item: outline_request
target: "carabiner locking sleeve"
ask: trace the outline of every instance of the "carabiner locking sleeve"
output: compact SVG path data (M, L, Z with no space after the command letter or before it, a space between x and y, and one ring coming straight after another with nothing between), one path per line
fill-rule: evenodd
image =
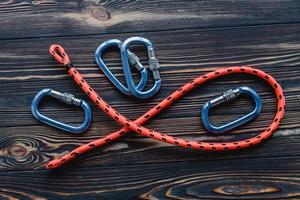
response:
M223 133L239 126L246 123L252 119L258 116L261 111L262 107L262 102L260 96L252 89L248 87L244 86L240 87L223 93L224 94L204 104L201 114L203 124L207 130L213 133ZM217 127L212 125L208 117L208 113L210 109L211 108L216 106L224 102L226 102L236 98L242 93L246 93L247 94L253 99L255 103L255 107L251 112L244 116L227 124Z
M116 47L121 48L122 42L116 39L112 39L105 42L98 46L95 52L95 58L98 66L114 85L123 93L129 95L131 95L131 93L126 86L125 86L120 82L106 65L103 60L103 53L107 48L115 46ZM148 79L147 70L139 61L139 58L133 53L128 50L129 60L130 64L134 66L139 71L141 75L141 79L138 85L136 86L136 90L143 90L146 85Z
M139 98L144 99L148 98L152 96L160 89L161 85L161 81L158 69L159 69L159 65L158 61L155 56L154 51L153 45L152 44L148 39L140 37L131 37L124 41L121 47L121 58L126 81L128 86L129 91L135 96ZM129 45L140 44L144 45L147 48L149 60L149 68L152 72L155 83L154 83L153 87L146 91L143 91L137 90L137 86L134 83L132 76L131 70L129 64L130 53L128 53Z
M73 133L81 133L85 131L89 126L91 122L91 110L88 104L83 100L75 98L74 96L68 93L61 93L57 91L50 89L43 89L35 96L32 102L31 108L33 116L38 120L49 125L57 128L63 130ZM38 106L41 100L44 96L50 96L59 100L63 102L64 103L71 105L79 106L83 108L85 113L85 118L83 123L79 126L74 126L68 125L50 118L44 115L39 112Z

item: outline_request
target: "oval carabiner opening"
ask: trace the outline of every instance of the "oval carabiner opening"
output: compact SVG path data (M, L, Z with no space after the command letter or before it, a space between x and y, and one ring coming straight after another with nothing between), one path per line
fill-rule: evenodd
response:
M223 133L227 131L231 130L248 122L259 115L261 111L262 107L262 102L260 96L252 89L248 87L244 86L243 86L236 89L227 91L220 96L208 102L203 105L201 114L202 120L204 126L209 132L216 133ZM210 109L224 102L226 102L236 98L243 93L245 93L249 95L253 100L255 104L255 108L249 113L246 115L226 124L218 127L211 124L208 114Z
M37 93L32 102L31 109L33 116L38 120L44 123L62 130L72 133L81 133L85 131L89 126L90 125L92 116L91 115L91 110L88 104L83 100L75 98L74 96L68 93L61 93L57 91L50 89L44 89ZM85 114L84 121L81 125L77 126L74 126L63 123L50 118L40 113L38 105L44 96L50 96L59 100L63 102L64 103L71 105L79 106L83 108Z
M104 42L98 46L95 52L95 56L96 62L98 66L102 71L115 86L116 87L123 93L127 95L131 95L131 93L128 88L121 83L111 71L104 62L103 59L103 55L104 51L110 47L118 47L120 50L122 43L120 40L116 39L112 39L105 42ZM129 52L131 56L130 59L133 62L140 73L141 77L139 84L136 86L136 90L143 90L145 87L148 79L147 70L139 63L139 59L133 53Z
M158 69L159 69L159 65L158 61L155 56L154 51L153 45L152 44L148 39L140 37L131 37L124 41L121 47L121 55L123 67L124 72L129 91L135 96L139 98L144 99L148 98L152 96L160 89L161 85L161 81ZM131 70L129 66L129 59L128 50L130 45L136 45L134 44L139 44L144 46L147 48L149 60L149 68L152 72L154 79L154 84L149 90L145 91L137 90L133 80Z

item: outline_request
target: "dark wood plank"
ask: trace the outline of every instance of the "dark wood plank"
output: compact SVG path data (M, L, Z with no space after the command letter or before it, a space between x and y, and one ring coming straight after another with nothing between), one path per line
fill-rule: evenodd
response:
M53 0L41 1L29 1L20 0L16 1L1 1L0 8L1 19L0 24L1 30L0 35L0 39L22 38L48 36L76 35L85 34L116 33L148 31L206 27L220 27L250 25L277 23L300 23L300 18L299 11L300 1L294 1L278 0L274 1L262 0L258 1L252 0L239 1L223 0L204 0L191 1L177 0L173 1L167 0L162 1L158 0L147 1L143 0L127 0L105 1L82 0L60 1Z
M211 153L200 151L190 150L172 146L143 137L134 134L130 134L121 139L82 156L70 163L69 166L76 169L89 166L109 166L133 164L148 164L176 162L176 163L189 161L200 162L210 162L230 160L235 160L251 158L271 158L295 156L299 156L299 146L300 138L298 133L300 128L293 129L282 129L278 131L267 141L256 147L245 150L229 152L223 152ZM44 165L53 157L58 157L80 145L92 140L98 138L97 134L104 133L97 130L93 129L94 136L75 137L50 131L43 127L31 127L24 131L24 127L18 128L4 128L0 138L1 140L0 159L1 157L0 171L43 169ZM242 137L235 135L212 136L208 134L198 133L198 129L203 129L195 126L194 124L190 125L196 130L192 133L190 129L186 124L184 128L177 127L180 133L177 132L175 127L171 128L168 127L168 132L171 130L178 133L173 135L205 141L219 141L239 139ZM252 130L251 132L245 130L238 132L239 136L242 132L244 137L248 137L253 136L259 132ZM161 126L166 125L163 120ZM294 160L290 162L295 162L298 160ZM176 120L169 120L174 122Z
M291 157L263 158L248 159L222 160L195 162L174 163L135 165L128 165L124 166L120 165L105 167L100 166L91 168L71 169L65 168L64 170L52 172L42 170L36 171L22 171L0 172L0 176L1 180L0 185L1 190L0 194L0 198L5 199L11 198L22 199L113 199L240 199L300 199L299 164L299 157Z
M299 12L300 2L280 0L274 1L229 1L218 0L210 1L154 1L119 0L113 1L72 0L68 1L0 1L1 28L0 37L0 111L0 199L265 199L300 199L299 142L299 85L300 81L299 52ZM233 152L210 153L183 149L158 142L132 133L119 140L79 158L74 162L57 171L46 171L41 168L50 159L60 156L80 145L105 135L111 131L118 129L118 125L93 106L94 119L91 127L84 135L74 136L44 125L32 118L30 111L31 101L36 92L45 87L70 92L89 101L67 75L63 68L48 57L47 49L51 43L60 43L64 45L79 69L98 91L121 112L132 119L134 119L153 106L181 85L202 74L220 67L245 64L255 66L272 74L283 86L287 101L287 112L280 128L271 139L254 148ZM271 89L262 82L250 76L231 76L208 83L191 93L146 125L150 128L182 137L208 141L227 141L238 140L256 135L270 122L276 109L274 96ZM153 99L141 101L119 94L111 84L96 67L93 56L96 46L107 39L116 38L124 39L134 35L140 35L150 39L154 42L162 68L163 88ZM245 126L228 134L216 136L206 133L201 124L199 115L202 104L225 90L236 87L243 83L256 89L264 100L264 108L261 116ZM250 111L252 105L245 97L215 109L211 114L211 120L223 123ZM71 107L67 107L47 98L43 103L43 112L67 123L79 123L83 117L80 111ZM107 54L107 62L120 79L124 81L117 52ZM145 64L147 59L141 49L135 49Z
M59 43L63 44L80 70L94 87L114 106L131 118L135 118L154 105L187 81L205 73L223 66L240 65L249 65L264 69L278 79L283 86L288 96L287 100L293 102L292 108L297 108L298 102L296 94L299 89L297 83L299 82L298 55L299 47L296 43L299 38L299 26L281 25L283 26L265 26L204 31L196 29L183 31L158 33L144 33L140 35L149 38L154 42L161 65L161 70L163 81L163 86L156 98L145 101L141 101L121 95L104 76L97 67L94 60L93 52L97 45L109 38L115 37L115 35L109 35L97 36L77 37L14 41L1 42L2 54L0 68L2 88L1 92L3 109L0 115L0 126L37 125L38 123L32 118L29 105L36 92L43 88L48 87L59 90L71 92L80 97L86 98L66 73L64 68L51 59L48 53L48 48L51 43ZM185 116L198 116L198 112L189 112L190 110L198 109L203 103L227 89L239 84L240 80L247 79L247 84L255 86L268 102L274 100L271 91L265 88L265 84L255 82L253 78L247 76L239 77L232 76L207 85L184 99L182 104L175 104L175 110L187 108L185 111L181 110L181 114ZM70 122L80 122L79 118L73 117L74 110L70 111L65 107L55 104L50 104L48 108L55 113L60 111L60 119ZM109 55L107 61L118 78L123 79L118 54ZM94 107L96 117L94 121L107 121L106 117ZM6 117L16 119L7 121ZM162 34L169 38L161 38ZM216 41L226 41L221 44ZM131 34L120 37L125 38ZM145 57L141 56L144 62ZM144 107L140 109L142 103Z
M272 74L283 86L287 100L287 113L280 130L275 137L262 146L250 150L225 154L209 154L167 146L161 143L133 134L115 143L81 158L79 166L109 166L117 163L124 164L128 163L135 164L177 161L190 161L260 157L267 157L297 155L299 136L298 112L300 108L298 99L300 71L298 65L299 46L297 42L299 38L299 27L288 25L269 26L210 30L198 29L156 33L148 32L140 35L150 38L155 44L162 69L163 87L160 92L155 98L145 101L137 101L119 94L97 68L94 62L93 50L100 42L117 35L108 35L38 39L5 41L0 44L2 50L2 60L0 64L1 84L0 98L2 103L0 116L1 136L1 154L2 161L1 170L25 169L41 168L43 164L53 157L58 157L79 145L103 136L111 131L115 130L120 127L93 106L94 120L91 128L83 136L73 136L39 123L31 117L30 108L31 100L36 92L45 87L71 92L80 97L86 98L66 73L63 68L50 59L47 50L50 43L57 42L63 44L78 67L97 90L115 107L127 116L134 119L153 106L181 85L197 76L225 65L239 65L244 64L256 66ZM248 76L233 76L211 82L188 95L148 124L150 128L175 135L202 140L237 140L255 135L270 123L275 111L275 100L271 90L262 82ZM256 89L264 100L264 106L262 114L259 118L230 135L223 135L216 137L206 133L201 124L199 116L201 105L208 100L226 90L241 85L241 83L248 85ZM214 121L224 122L242 115L251 109L251 105L244 98L226 105L214 111L211 116ZM73 110L49 100L44 111L51 116L69 123L80 123L79 110ZM107 56L108 63L119 77L123 77L116 52ZM124 34L121 39L125 38L132 34ZM143 61L145 61L145 55L141 54ZM285 144L291 145L288 149Z

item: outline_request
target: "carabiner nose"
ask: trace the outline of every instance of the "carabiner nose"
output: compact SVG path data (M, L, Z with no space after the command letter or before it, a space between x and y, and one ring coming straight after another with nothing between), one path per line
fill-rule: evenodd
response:
M152 96L160 89L161 85L161 81L158 69L159 69L159 65L158 61L155 56L154 51L153 45L152 44L148 39L140 37L131 37L124 41L121 47L121 58L126 81L128 86L129 91L135 96L139 98L144 99L148 98ZM155 83L154 83L153 87L146 91L137 90L133 80L131 70L129 64L129 58L130 56L128 52L129 46L135 44L139 44L143 45L147 48L149 60L149 68L152 72Z
M75 133L81 133L85 131L89 126L91 122L91 110L88 104L83 100L75 98L74 96L68 93L61 93L57 91L50 89L44 89L37 93L32 102L31 108L33 116L38 120L49 125L68 132ZM79 126L74 126L68 125L50 118L44 115L39 112L38 106L41 100L44 96L50 96L59 100L66 104L78 106L82 107L84 109L85 115L84 122Z
M222 95L208 102L203 105L201 115L203 124L207 130L213 133L223 133L239 126L246 123L260 114L262 107L262 102L260 96L252 89L248 87L244 86L235 89L229 90ZM217 127L212 125L210 121L209 120L208 113L210 109L211 108L216 106L224 102L226 102L234 99L238 97L241 93L245 93L247 94L254 100L255 106L255 107L251 112L244 116L238 119L224 125Z
M115 86L116 87L123 93L127 95L131 95L131 93L128 88L121 83L111 71L104 62L103 59L103 54L106 49L110 47L118 47L120 50L122 43L123 42L117 39L112 39L105 42L104 42L98 46L95 52L95 56L96 62L99 67L103 72ZM145 69L139 61L139 58L133 53L129 51L128 50L130 64L131 64L136 67L136 69L140 72L141 78L139 83L136 87L136 90L143 90L147 83L148 77L146 67Z

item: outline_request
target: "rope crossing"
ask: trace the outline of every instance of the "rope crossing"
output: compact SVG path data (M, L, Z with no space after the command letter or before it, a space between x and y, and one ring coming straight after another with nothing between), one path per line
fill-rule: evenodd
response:
M130 131L136 132L144 136L152 138L156 140L171 144L185 148L197 149L209 151L218 151L233 150L247 148L260 143L269 137L278 127L284 115L285 105L285 100L282 88L274 78L270 75L261 70L249 67L233 67L223 68L203 75L196 78L178 89L158 104L137 119L133 121L127 118L118 112L100 97L76 69L62 47L58 45L52 45L50 48L50 53L57 61L65 66L76 83L89 97L97 106L109 116L123 126L121 129L106 136L79 147L59 159L55 159L49 162L45 167L49 169L53 169L58 167L84 153L117 139ZM253 75L267 82L273 89L277 98L277 111L271 124L261 133L254 137L243 140L231 142L205 142L183 139L155 131L141 125L156 115L163 110L167 108L187 93L204 83L215 78L225 76L230 74L248 74Z

